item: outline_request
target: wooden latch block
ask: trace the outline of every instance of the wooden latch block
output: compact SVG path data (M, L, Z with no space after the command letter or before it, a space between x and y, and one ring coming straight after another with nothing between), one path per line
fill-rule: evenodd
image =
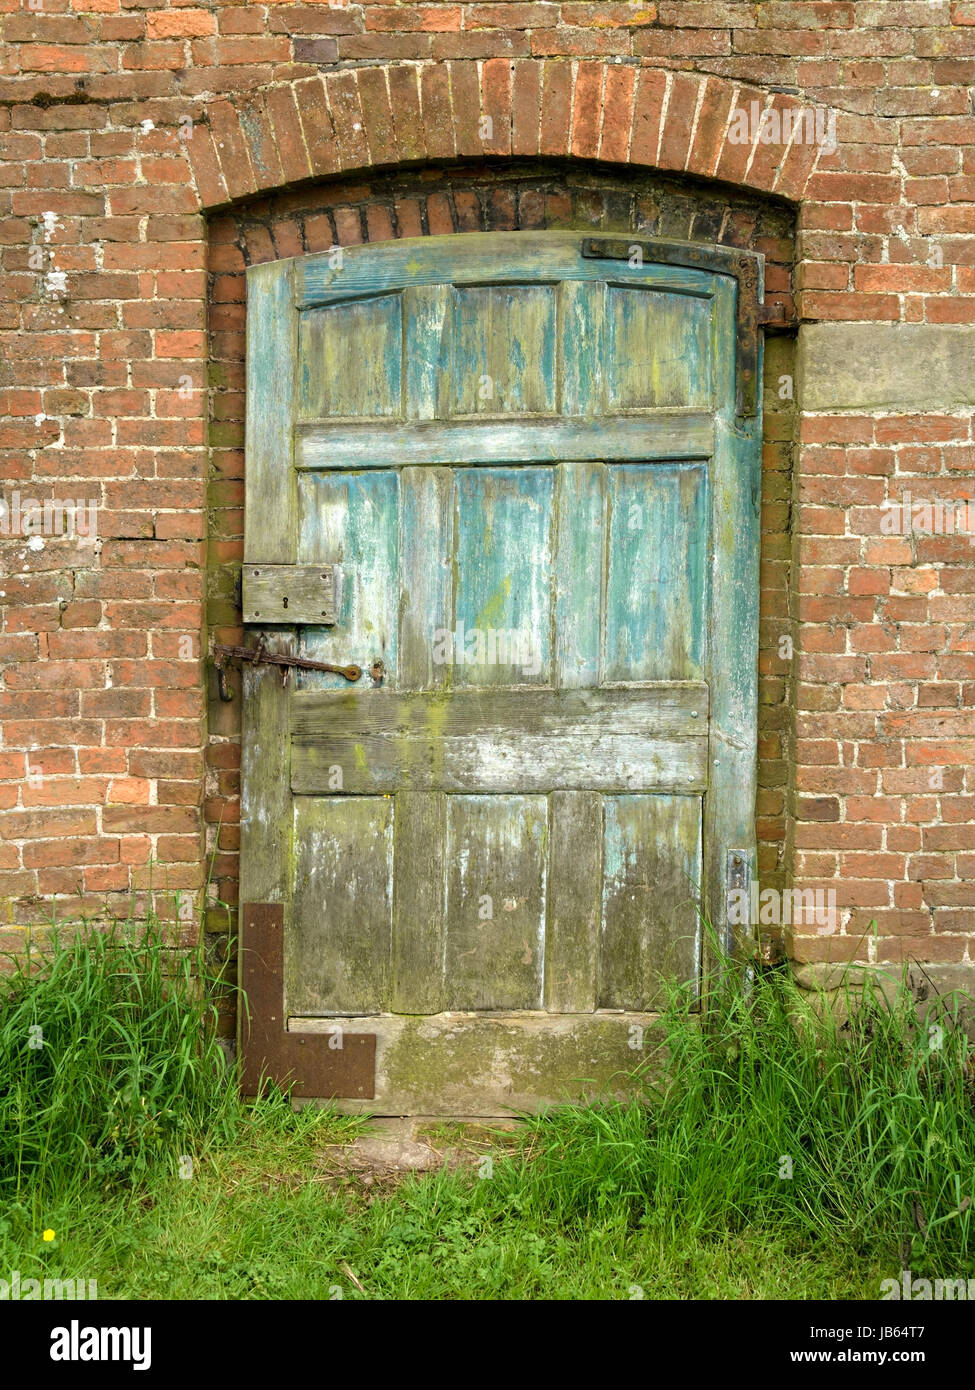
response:
M293 565L245 564L242 570L242 605L244 622L264 625L279 624L334 625L336 620L335 601L335 567L330 565L304 566Z

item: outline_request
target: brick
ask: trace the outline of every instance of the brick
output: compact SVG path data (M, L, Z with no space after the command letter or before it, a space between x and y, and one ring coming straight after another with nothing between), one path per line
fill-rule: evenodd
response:
M305 39L297 38L294 44L294 55L296 62L311 65L321 65L334 63L338 57L338 45L336 40L330 38L326 39Z
M368 115L366 132L371 162L380 165L397 163L398 154L394 133L393 114L390 105L390 97L384 72L380 69L361 69L358 75L358 83L361 102Z
M350 245L361 244L363 238L362 233L361 217L358 209L348 208L339 208L335 210L334 217L338 243L344 246Z
M146 37L152 39L181 38L198 37L215 33L215 23L213 15L204 9L185 9L164 10L148 14L146 20Z
M425 6L413 11L398 9L390 11L381 8L371 7L366 12L366 30L405 32L416 30L435 32L455 32L461 29L461 6L439 6Z
M708 79L699 109L697 122L686 165L688 172L709 176L713 174L720 154L724 132L731 112L735 91L731 84Z
M277 87L266 90L265 103L286 181L297 182L309 176L312 171L293 92L288 87Z
M50 44L28 44L21 49L20 62L23 72L60 73L92 73L113 71L114 55L111 51L99 50L92 46L78 47Z
M290 46L287 38L276 38L268 39L248 36L243 38L218 39L204 49L202 45L192 44L194 51L199 50L203 61L212 54L218 71L221 66L252 66L264 63L285 62L290 58Z
M377 205L372 205L366 210L367 240L371 243L385 241L394 239L394 232L389 210Z
M479 201L473 192L458 190L454 192L454 203L458 231L477 231L482 230L481 213Z
M14 839L45 838L57 833L64 837L92 835L98 829L95 810L80 809L75 811L32 811L9 814L0 821L0 838Z
M247 138L242 129L237 111L228 100L214 102L208 109L210 128L215 150L227 188L232 199L255 193L259 185L250 162Z
M370 34L338 38L338 55L340 60L369 61L376 63L399 59L406 62L422 60L431 56L444 57L446 53L433 54L430 35L390 35Z
M97 838L40 840L24 847L23 854L24 866L30 868L112 864L119 859L119 844L117 838L102 835Z
M644 29L633 34L632 47L633 55L652 58L675 59L690 56L713 57L727 56L731 51L731 38L728 32L717 32L697 31L693 33L684 33L674 30ZM741 30L737 32L736 41L740 36Z
M606 73L599 147L599 158L622 163L626 160L631 132L636 72L635 68L614 66L609 68Z
M362 168L369 163L369 154L364 125L364 119L359 97L357 78L354 72L331 73L326 79L327 98L334 136L337 145L339 168Z
M479 156L483 151L479 132L480 106L480 95L478 74L474 65L461 62L451 62L446 65L449 71L455 145L457 156L470 155Z
M602 109L602 90L604 75L603 64L581 63L576 66L572 108L572 129L570 143L570 152L578 158L595 158L598 152L600 124Z
M522 33L465 32L461 33L438 34L431 37L423 51L436 61L447 59L486 59L498 57L513 58L527 55L530 51L528 37Z
M445 194L439 193L430 196L427 200L427 221L430 235L434 236L454 233L453 216L448 198Z
M794 113L803 111L802 103L782 93L775 93L768 109L768 118L771 134L779 133L781 138L777 143L774 139L765 144L760 137L745 180L750 187L766 190L775 187L779 180L779 175L793 146L804 147L816 153L816 142L808 138L810 133L803 117ZM820 162L825 156L821 153Z
M511 3L507 0L499 4L470 4L465 7L465 28L469 30L495 28L509 31L515 29L533 29L551 26L556 23L558 17L550 3Z
M566 156L569 152L570 118L572 103L572 72L568 64L549 61L543 64L542 75L542 98L539 143L539 154L552 156Z
M483 141L484 154L508 155L511 151L511 64L507 58L490 59L482 65L480 113L491 121Z
M293 89L303 133L305 146L313 174L323 176L336 172L340 169L338 146L334 137L323 82L319 76L296 82Z
M769 104L763 92L740 89L736 94L729 125L715 171L715 177L736 184L744 182L747 169L760 134L763 114ZM757 103L758 119L753 119L753 103Z
M250 162L259 188L279 187L285 180L283 165L274 138L270 117L260 94L255 94L239 103L238 116L243 134L247 142Z
M802 315L814 319L862 321L867 320L897 322L900 316L899 300L893 295L876 294L872 295L835 293L804 292L800 297Z
M531 53L537 57L557 55L582 58L616 56L630 56L634 48L629 35L619 32L592 33L582 28L559 27L534 31L531 36ZM509 40L513 47L516 41Z
M448 70L443 65L428 65L421 69L420 76L421 110L425 144L431 159L448 159L453 157L455 151L453 118L451 111L450 79Z
M638 78L633 111L633 127L630 146L630 161L635 164L656 165L660 135L661 117L667 91L667 78L665 74L641 68Z
M338 35L352 35L360 32L361 24L350 6L341 7L312 4L305 6L283 4L269 14L269 27L272 32L289 34ZM250 19L256 22L254 32L261 31L260 14L251 12ZM221 21L221 26L227 22L227 15L235 12L224 9ZM242 7L244 15L248 16L246 7Z
M401 162L419 161L426 157L426 152L417 73L413 68L393 68L389 74L390 102L397 147Z
M658 156L658 164L665 169L683 170L687 160L698 101L705 80L695 76L678 72L672 79L666 114L666 119L661 138Z
M515 155L536 155L539 149L541 99L540 68L535 61L519 60L513 66L511 109L511 152Z

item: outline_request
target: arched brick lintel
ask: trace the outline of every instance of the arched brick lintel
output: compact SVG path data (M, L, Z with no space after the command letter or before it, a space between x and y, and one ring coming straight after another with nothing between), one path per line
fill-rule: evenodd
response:
M821 147L810 140L760 143L755 121L750 123L751 144L728 139L729 117L735 108L799 109L804 104L793 96L744 87L720 77L596 61L490 59L482 63L461 60L422 66L393 64L340 71L279 84L207 104L207 122L197 122L187 146L201 212L300 182L360 170L445 160L520 156L571 157L692 174L801 202Z

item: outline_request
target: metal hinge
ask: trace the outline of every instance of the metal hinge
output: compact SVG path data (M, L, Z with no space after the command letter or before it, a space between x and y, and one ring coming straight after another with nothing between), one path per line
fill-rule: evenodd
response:
M725 949L729 955L734 954L735 938L731 913L732 893L744 893L746 902L750 904L751 868L749 852L743 849L729 849L727 853L726 866L726 914Z
M758 324L767 330L774 329L787 330L797 326L798 318L794 312L790 312L784 301L776 300L768 304L762 304L758 306Z

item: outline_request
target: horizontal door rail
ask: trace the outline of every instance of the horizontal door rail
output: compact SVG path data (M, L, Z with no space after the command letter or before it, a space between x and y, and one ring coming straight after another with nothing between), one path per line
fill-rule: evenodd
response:
M702 793L707 785L707 686L689 682L620 690L457 692L448 695L398 694L386 691L353 700L339 692L302 692L295 694L292 730L292 790L301 794L389 794L401 789L482 793L522 793L585 789L604 792Z
M706 412L662 411L640 416L609 416L594 420L557 417L527 420L475 419L444 423L386 421L363 424L334 424L322 421L304 422L296 427L295 464L299 470L384 467L450 463L483 465L573 460L599 460L662 461L709 458L714 451L715 429L713 417Z

